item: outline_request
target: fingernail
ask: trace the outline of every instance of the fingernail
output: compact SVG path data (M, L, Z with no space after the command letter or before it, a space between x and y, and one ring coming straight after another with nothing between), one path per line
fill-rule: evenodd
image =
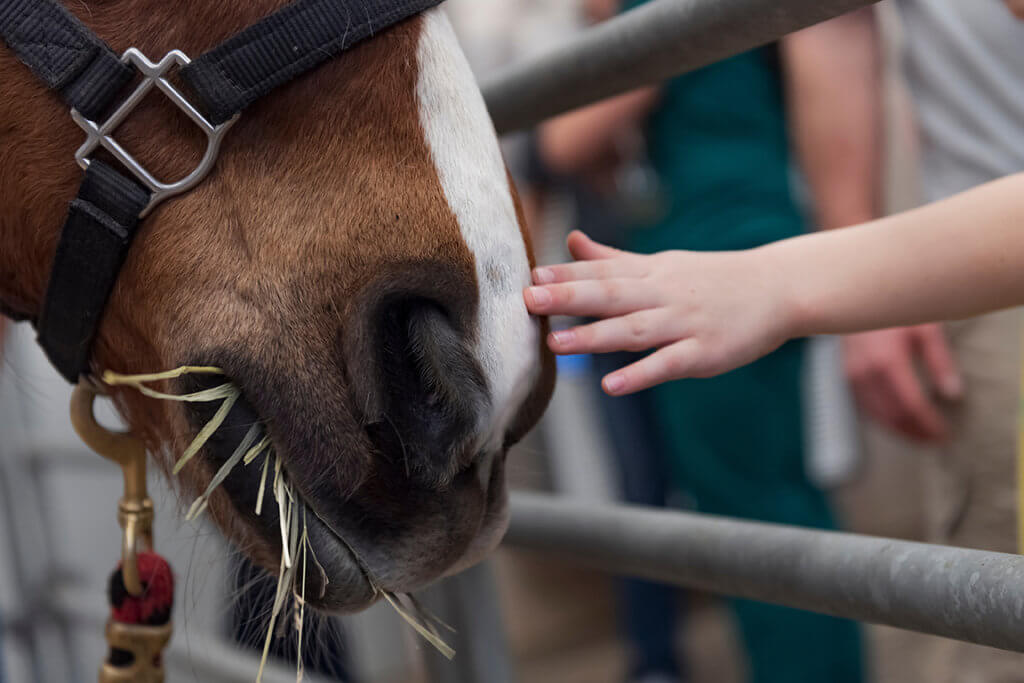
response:
M555 278L554 272L547 268L536 268L533 272L533 279L536 284L544 284L553 282Z
M572 342L575 338L575 333L570 330L565 330L563 331L559 331L553 332L551 336L554 343L559 346L564 346Z
M545 287L531 287L527 289L528 294L534 305L539 306L545 306L551 303L552 298L550 293Z
M605 388L610 393L618 393L625 387L625 379L620 375L609 375L605 380Z

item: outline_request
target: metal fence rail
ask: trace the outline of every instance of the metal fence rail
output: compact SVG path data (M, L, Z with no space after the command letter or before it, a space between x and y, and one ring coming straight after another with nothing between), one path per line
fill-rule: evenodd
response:
M1024 557L850 534L740 521L689 513L568 502L546 496L518 493L511 498L512 523L505 542L506 546L537 551L618 574L663 581L677 585L917 631L1024 653Z
M640 86L661 81L770 42L792 32L878 1L870 0L655 0L589 30L547 54L512 67L487 81L482 88L498 132L505 133L531 126L555 115Z

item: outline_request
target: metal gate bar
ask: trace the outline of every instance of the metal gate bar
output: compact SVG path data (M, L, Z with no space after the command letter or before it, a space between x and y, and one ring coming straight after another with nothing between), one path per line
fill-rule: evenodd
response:
M652 84L776 40L792 32L871 4L878 0L655 0L590 29L548 53L498 73L483 85L484 95L499 133L530 127L550 117L644 85Z
M813 530L672 511L576 503L533 494L516 493L511 502L512 521L505 546L541 552L617 574L646 578L692 588L927 633L1024 653L1024 557L844 533Z

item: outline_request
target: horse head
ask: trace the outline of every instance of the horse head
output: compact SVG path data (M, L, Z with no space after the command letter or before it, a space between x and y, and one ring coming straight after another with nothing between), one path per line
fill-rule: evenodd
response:
M436 8L382 32L247 109L227 137L216 170L201 186L157 208L140 230L109 301L94 348L91 369L138 373L187 365L217 365L243 393L224 426L182 473L185 493L202 491L252 422L261 422L308 517L310 538L328 581L310 601L327 610L355 610L375 600L359 564L364 563L386 591L409 591L476 561L496 544L506 523L505 458L508 449L537 421L552 390L554 364L542 345L544 321L530 318L521 299L532 259L521 213L483 100L444 14ZM39 85L10 52L0 49L0 194L0 307L27 320L38 318L62 219L81 175L71 158L82 137L63 104ZM153 57L177 48L198 55L287 3L282 0L235 0L227 2L124 0L92 3L78 16L117 51L133 45ZM190 122L155 99L146 101L117 131L118 141L160 176L181 177L191 169L204 144ZM234 471L211 501L212 517L229 538L259 564L276 570L282 550L275 515L255 516L256 467ZM113 391L119 411L166 468L191 441L207 418L204 409L155 401L128 390ZM198 389L201 380L184 378L180 390Z

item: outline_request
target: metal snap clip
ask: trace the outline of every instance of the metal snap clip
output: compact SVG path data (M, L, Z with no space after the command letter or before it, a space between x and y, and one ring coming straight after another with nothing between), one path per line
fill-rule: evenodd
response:
M144 593L137 562L138 547L142 545L151 551L153 547L152 527L154 516L153 502L148 496L146 480L146 451L142 442L129 433L113 432L100 425L96 420L93 410L97 390L86 382L82 382L74 389L71 405L71 421L80 438L93 450L121 467L124 480L124 494L118 505L118 520L122 530L122 568L126 590L131 596L139 597Z

